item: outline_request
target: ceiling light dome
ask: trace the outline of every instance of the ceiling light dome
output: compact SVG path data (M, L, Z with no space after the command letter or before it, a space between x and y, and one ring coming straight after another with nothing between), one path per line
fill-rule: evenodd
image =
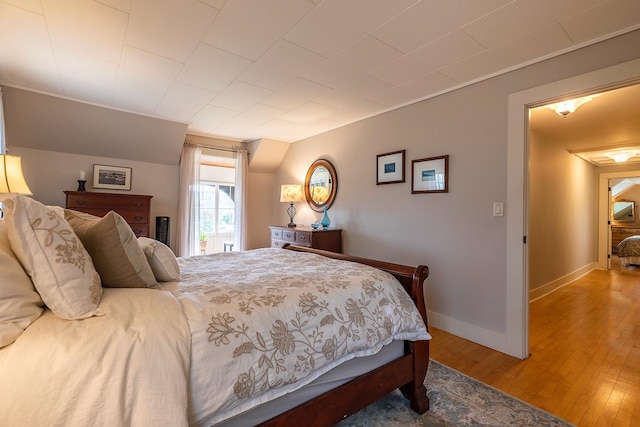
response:
M554 111L565 118L571 113L577 109L584 104L593 100L593 96L585 96L587 97L577 98L572 100L568 100L552 104L547 105L547 109L548 108Z
M634 150L627 150L623 151L609 152L605 153L605 156L613 160L618 163L626 162L627 161L631 158L637 156L638 152Z

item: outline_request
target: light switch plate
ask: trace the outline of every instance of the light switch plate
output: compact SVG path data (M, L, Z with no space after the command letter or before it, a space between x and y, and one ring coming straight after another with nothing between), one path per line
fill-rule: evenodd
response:
M494 202L493 207L493 216L496 217L502 217L504 214L504 206L503 202Z

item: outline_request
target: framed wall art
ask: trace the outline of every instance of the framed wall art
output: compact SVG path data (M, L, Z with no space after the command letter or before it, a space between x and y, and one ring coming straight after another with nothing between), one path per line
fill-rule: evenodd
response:
M377 155L376 166L376 184L379 185L383 184L400 183L405 182L405 172L404 168L405 162L405 150L402 150L393 152Z
M448 193L448 165L449 155L442 156L419 159L412 161L412 194L421 193Z
M131 190L131 183L132 169L133 168L94 164L93 173L93 188L100 189L109 189L129 191Z

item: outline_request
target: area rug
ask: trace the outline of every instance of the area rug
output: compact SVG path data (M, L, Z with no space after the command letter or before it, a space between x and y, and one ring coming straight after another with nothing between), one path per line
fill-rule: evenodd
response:
M553 415L435 361L431 359L425 383L430 401L430 410L422 415L415 414L409 407L408 402L397 390L338 424L341 427L374 426L424 426L428 427L443 426L511 426L518 427L571 426L573 425Z

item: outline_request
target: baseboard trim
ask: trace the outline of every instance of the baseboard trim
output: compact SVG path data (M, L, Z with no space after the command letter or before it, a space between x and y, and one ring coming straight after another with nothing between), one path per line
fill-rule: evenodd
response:
M506 334L493 331L462 321L431 311L427 311L429 325L444 331L500 352L507 354L506 347Z
M529 291L529 301L532 302L549 294L584 276L598 267L597 262L593 262L573 272L547 283Z
M522 358L518 355L507 352L507 342L506 333L501 333L484 328L428 310L427 313L429 325L444 331L500 352L519 358ZM597 263L593 262L575 271L532 290L529 293L529 301L532 302L547 295L564 286L584 276L597 268Z

